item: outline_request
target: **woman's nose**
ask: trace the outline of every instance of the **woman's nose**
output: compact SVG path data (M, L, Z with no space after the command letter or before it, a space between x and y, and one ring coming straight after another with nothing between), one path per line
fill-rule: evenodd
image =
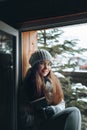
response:
M44 64L44 68L48 68L48 65L46 64Z

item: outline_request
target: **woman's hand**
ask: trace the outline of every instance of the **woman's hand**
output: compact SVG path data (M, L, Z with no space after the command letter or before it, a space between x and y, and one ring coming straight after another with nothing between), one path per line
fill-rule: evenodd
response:
M47 108L43 108L45 118L48 119L52 117L55 113L52 107L50 106L45 107Z

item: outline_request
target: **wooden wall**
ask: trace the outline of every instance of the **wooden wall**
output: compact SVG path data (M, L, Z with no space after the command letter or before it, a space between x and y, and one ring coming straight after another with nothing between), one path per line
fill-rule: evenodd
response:
M37 48L37 31L29 31L25 32L22 32L22 76L24 77L26 74L27 70L30 66L29 63L29 59L31 55Z

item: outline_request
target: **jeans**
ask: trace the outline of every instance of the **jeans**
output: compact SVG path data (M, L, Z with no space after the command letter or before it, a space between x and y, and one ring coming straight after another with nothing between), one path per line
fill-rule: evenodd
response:
M81 114L78 108L76 107L70 107L68 108L67 108L59 113L55 115L51 118L42 124L41 123L40 130L81 130Z

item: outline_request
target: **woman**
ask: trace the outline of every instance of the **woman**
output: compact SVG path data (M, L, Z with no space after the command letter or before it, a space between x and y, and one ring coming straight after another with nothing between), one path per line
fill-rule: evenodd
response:
M43 50L38 50L33 53L30 58L29 62L31 66L31 67L28 71L24 80L23 85L20 92L20 107L19 112L20 110L21 124L23 129L27 129L32 128L29 130L40 130L40 129L44 130L48 129L49 130L57 129L64 130L81 130L81 115L79 109L75 107L65 108L65 104L63 92L61 85L58 79L54 74L51 69L52 61L52 57L48 51L41 49ZM34 100L39 99L39 103Z

